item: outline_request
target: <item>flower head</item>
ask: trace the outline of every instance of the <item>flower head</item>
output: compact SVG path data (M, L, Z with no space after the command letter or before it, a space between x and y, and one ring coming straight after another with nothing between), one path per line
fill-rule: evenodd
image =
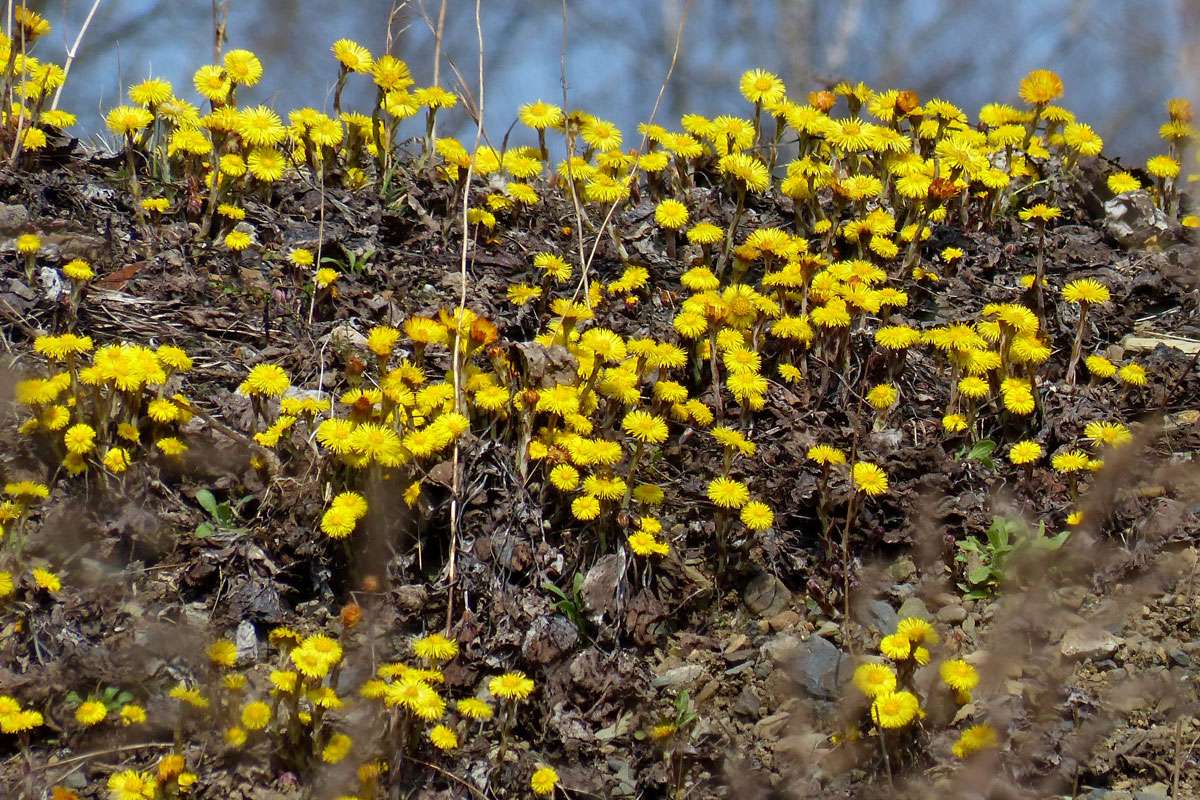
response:
M950 688L958 692L970 692L978 685L980 678L974 667L961 659L951 659L942 662L939 666L939 674L943 682Z
M525 700L532 692L534 688L534 682L521 671L512 671L493 678L489 681L488 690L494 697L515 702Z
M290 379L285 371L277 365L271 364L259 364L252 368L246 379L238 386L238 393L243 395L250 396L279 397L291 386Z
M96 700L87 700L79 705L75 712L75 719L81 724L88 727L93 726L103 721L107 715L107 709L104 703Z
M556 771L552 768L548 766L540 766L532 775L530 781L530 785L534 795L541 796L551 795L554 791L558 783L559 777Z
M1043 453L1043 449L1040 444L1032 440L1023 440L1016 443L1010 448L1008 457L1011 463L1015 465L1025 465L1033 463L1042 457Z
M1070 282L1062 289L1062 296L1066 301L1078 304L1104 304L1110 301L1110 290L1103 284L1093 279L1079 279Z
M852 469L852 478L855 489L871 496L877 496L888 491L888 480L885 471L877 465L869 462L856 462Z
M1064 89L1061 77L1051 70L1043 69L1036 69L1029 72L1021 81L1019 87L1019 93L1022 99L1031 105L1045 105L1060 97Z
M889 667L883 664L871 663L865 663L858 666L853 673L853 683L861 692L869 698L873 698L896 691L897 679L896 673Z
M871 716L873 721L882 728L888 729L905 727L917 717L920 710L918 697L910 692L906 691L895 692L880 694L875 697L871 707Z
M998 735L995 729L987 724L979 724L970 727L961 734L952 747L952 752L957 758L964 759L977 752L987 749L992 749L998 746Z
M719 477L708 483L707 496L713 503L722 508L739 509L749 502L749 490L744 483L725 477Z

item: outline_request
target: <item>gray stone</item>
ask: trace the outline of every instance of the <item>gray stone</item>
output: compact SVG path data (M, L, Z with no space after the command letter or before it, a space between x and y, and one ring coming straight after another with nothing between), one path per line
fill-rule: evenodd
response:
M763 645L764 654L787 672L800 686L805 693L816 699L833 700L839 697L842 684L849 680L852 670L852 659L827 640L819 636L813 636L804 641L787 634L779 634Z
M254 625L249 620L241 620L237 626L234 639L236 648L238 662L242 664L254 664L257 660L257 637Z
M967 613L964 607L956 604L957 605L948 605L942 608L937 612L936 617L938 621L947 624L955 624L960 623L967 618Z
M1134 800L1165 800L1169 794L1169 788L1166 783L1158 782L1145 787L1134 794Z
M1110 633L1101 629L1088 626L1082 626L1067 631L1064 635L1060 644L1060 651L1063 656L1069 658L1079 658L1089 660L1098 660L1114 656L1120 644L1120 640Z
M777 577L763 572L751 580L744 590L743 599L746 605L753 613L768 618L773 617L788 608L792 599L792 593Z
M889 574L896 582L901 583L906 582L916 574L916 567L911 557L903 556L891 565L888 569Z
M932 617L925 604L920 598L914 596L906 599L897 612L900 619L914 617L926 620L930 620Z
M881 600L874 600L858 607L859 621L866 626L874 629L881 633L888 634L894 631L899 620L898 616L889 603Z
M13 237L25 232L30 222L29 212L24 206L15 204L0 204L0 234L6 238Z
M667 670L657 677L652 682L655 687L680 687L693 685L705 673L704 666L697 664L686 664Z
M1106 202L1104 207L1106 214L1104 225L1106 231L1124 246L1132 248L1142 246L1150 239L1168 230L1170 225L1164 212L1157 208L1146 191L1138 191L1117 196Z

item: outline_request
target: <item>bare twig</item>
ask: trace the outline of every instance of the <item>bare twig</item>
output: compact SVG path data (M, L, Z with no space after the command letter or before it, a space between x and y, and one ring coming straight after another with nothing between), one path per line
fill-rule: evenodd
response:
M585 282L584 286L585 296L587 291L586 280L586 260L583 227L583 210L576 189L573 170L573 160L575 152L575 143L569 119L564 127L566 150L567 181L570 192L576 219L576 236L579 252L579 263ZM566 73L566 60L568 37L568 14L566 0L562 0L561 6L562 22L562 32L560 48L560 81L562 93L563 113L569 115L568 92L568 83Z
M456 316L452 360L453 380L456 411L462 408L461 355L462 316L465 310L467 291L467 263L470 232L468 217L470 190L473 168L473 161L468 167L463 187L459 300ZM456 581L456 564L458 541L459 500L462 474L459 443L456 439L453 454L452 495L450 505L450 546L447 571L447 609L446 628L449 633L454 611L454 588ZM481 21L480 0L475 0L475 24L477 37L478 77L478 113L474 145L474 150L478 150L483 133L484 119L484 45Z
M654 105L645 129L649 130L654 121L667 87L673 74L678 59L683 33L691 6L691 0L687 1L681 14L676 32L674 46L670 64L660 88ZM575 297L578 298L581 288L586 298L588 292L587 277L606 228L623 200L617 200L610 207L598 231L589 255L584 263L580 282L576 289ZM638 151L639 156L645 153L648 137L644 135Z
M174 742L149 742L137 744L128 745L84 754L32 767L33 771L39 772L94 758L142 749L174 747Z
M57 110L61 94L73 62L76 57L81 42L102 0L94 0L87 16L71 47L66 52L66 57L63 67L63 80L56 90L51 105L51 110Z

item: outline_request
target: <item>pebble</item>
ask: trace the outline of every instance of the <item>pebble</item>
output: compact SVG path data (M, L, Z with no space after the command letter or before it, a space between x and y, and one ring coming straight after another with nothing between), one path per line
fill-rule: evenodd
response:
M798 626L804 620L799 613L789 609L782 612L771 617L768 621L769 626L771 630L777 632L790 630Z
M906 599L899 609L898 614L900 619L915 617L927 620L931 619L931 615L923 600L915 596Z
M752 579L746 587L743 594L743 601L752 612L760 616L768 618L773 617L787 609L792 600L792 593L779 579L772 575L763 573Z
M936 617L938 621L947 624L953 624L960 623L967 618L967 610L960 605L947 605L938 611Z
M653 680L654 687L674 687L692 685L704 674L704 666L697 664L687 664L667 670Z
M1071 629L1065 633L1060 644L1060 651L1063 656L1069 658L1082 658L1088 660L1098 660L1114 656L1121 642L1117 637L1104 630L1085 626Z

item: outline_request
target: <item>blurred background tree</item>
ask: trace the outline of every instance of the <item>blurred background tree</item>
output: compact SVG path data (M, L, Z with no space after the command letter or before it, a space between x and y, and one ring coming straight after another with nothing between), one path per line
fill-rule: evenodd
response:
M914 89L924 98L940 95L974 114L985 101L1016 101L1017 80L1031 68L1046 67L1059 71L1068 87L1064 103L1104 136L1107 153L1135 161L1160 150L1156 134L1165 99L1178 94L1196 99L1200 80L1200 1L1186 0L692 0L679 61L658 119L676 120L685 111L707 114L730 113L742 108L736 81L743 69L760 66L780 74L794 97L841 79ZM394 53L408 61L419 84L432 80L433 37L425 19L436 20L441 0L379 0L334 4L321 0L228 0L227 48L245 47L261 55L267 75L248 97L286 108L330 104L335 68L327 49L335 38L352 37L378 53L384 48L390 14ZM191 100L191 71L212 59L213 2L208 0L101 0L62 102L80 116L80 136L101 130L100 111L118 102L120 88L151 75L167 78ZM568 0L569 40L567 67L571 103L617 122L634 145L636 123L648 117L670 59L675 33L687 0ZM559 64L562 16L561 0L483 0L487 72L487 129L497 139L512 122L518 104L538 98L560 103ZM448 0L443 52L473 84L476 50L472 0ZM39 49L45 57L59 60L90 8L90 0L30 0L56 27ZM366 80L351 81L347 107L367 105L371 92ZM466 115L448 115L442 133L465 133ZM454 72L443 61L441 84L456 90Z

